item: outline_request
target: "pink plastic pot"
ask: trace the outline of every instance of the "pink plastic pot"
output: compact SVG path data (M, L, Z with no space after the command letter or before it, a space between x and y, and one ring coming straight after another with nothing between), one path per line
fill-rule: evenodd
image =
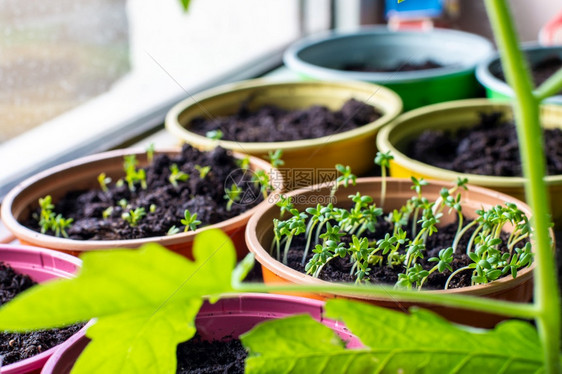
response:
M283 295L261 294L245 294L226 299L221 299L216 304L205 303L201 309L196 320L197 331L206 340L216 340L231 337L235 338L251 329L257 324L265 320L274 319L296 314L308 314L333 330L346 342L348 348L358 348L363 346L359 339L352 335L342 323L323 318L324 302L305 298ZM53 355L45 365L41 374L66 374L70 372L76 360L90 340L82 333L74 336L62 345L60 349Z
M0 261L8 264L18 272L29 275L35 282L43 282L53 278L72 278L81 265L81 260L75 257L62 253L46 249L34 247L0 244ZM0 369L0 373L7 374L39 373L44 364L48 359L61 345L59 345L37 355L27 359L5 366ZM83 333L84 329L79 332Z

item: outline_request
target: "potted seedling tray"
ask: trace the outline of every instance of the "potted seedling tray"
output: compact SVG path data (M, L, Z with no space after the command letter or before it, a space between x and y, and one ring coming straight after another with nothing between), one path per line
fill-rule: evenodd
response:
M336 31L308 36L289 47L284 55L284 61L287 67L301 75L306 79L367 81L383 85L397 92L404 102L404 111L433 103L479 96L481 90L474 75L475 67L492 53L492 44L486 39L477 35L454 30L434 29L427 31L392 31L385 27L368 27L353 31Z
M81 158L44 171L22 182L9 192L2 204L2 219L7 228L23 243L55 249L76 255L84 251L114 248L135 248L145 243L156 242L186 256L190 256L193 238L200 231L212 227L225 231L234 241L240 257L246 253L243 237L245 224L271 184L275 184L278 192L283 186L282 178L275 174L269 163L259 159L242 155L232 155L220 148L204 154L186 145L182 150L176 149L154 151L134 150L117 150ZM65 213L66 205L71 206L77 213ZM70 191L87 191L78 196ZM179 160L185 164L176 164L174 160ZM49 225L54 220L57 225Z
M482 219L478 212L499 209L507 209L506 202L520 210L517 221L525 215L531 216L530 208L519 200L492 190L471 186L466 190L449 182L433 181L422 187L422 195L430 202L441 200L441 208L430 214L434 208L413 210L402 215L402 207L412 207L414 193L412 179L358 178L355 186L340 187L334 192L333 185L317 185L291 192L277 205L262 206L249 221L246 232L248 247L262 267L264 282L269 283L289 282L299 284L327 284L325 279L333 279L331 272L337 273L337 282L364 282L373 277L373 282L380 278L391 287L395 286L421 289L420 292L473 295L525 302L529 301L532 295L532 264L526 264L517 271L515 279L510 274L500 278L499 273L506 274L506 269L494 267L495 274L486 280L477 278L493 268L483 271L470 263L474 255L469 252L487 253L482 248L475 250L467 241L472 234L468 230L458 237L466 236L466 241L455 244L459 211L463 211L463 229L470 220ZM385 229L384 222L391 220L394 228L400 227L395 223L409 218L415 221L423 218L425 223L437 219L430 226L449 233L443 241L432 244L430 235L426 246L416 247L428 233L419 227L414 235L410 229L411 223L402 226L408 234L400 239L391 229L389 238L385 236L389 229ZM492 326L499 321L497 316L429 305L423 305L455 322L484 327ZM370 302L386 307L405 310L410 304L379 298L363 298ZM381 223L379 236L370 236L369 224L377 221ZM501 230L512 233L518 222L502 224ZM424 290L422 284L431 284L431 273L437 289ZM388 277L388 268L402 270L402 276L396 270ZM479 246L485 241L475 238L472 244ZM309 294L309 296L323 298L334 296ZM422 256L419 260L412 260L415 252ZM452 192L446 198L442 193L443 189ZM336 297L352 297L339 292ZM387 254L385 248L397 247ZM318 218L318 222L311 224L313 216ZM446 254L447 247L454 247L450 253ZM349 209L346 214L338 208ZM464 257L468 262L457 262ZM309 236L311 244L306 251ZM292 205L287 205L287 201L295 201ZM330 230L330 237L323 235ZM406 262L410 270L404 270ZM358 238L349 237L351 232ZM531 250L530 245L525 247L527 251ZM321 236L316 239L318 229ZM466 287L461 282L464 277ZM443 205L445 198L449 203ZM379 217L373 220L373 214Z
M261 80L252 80L223 86L209 90L181 102L171 109L166 118L166 128L179 139L201 149L209 149L217 145L232 150L268 159L274 151L280 151L283 163L279 167L285 174L291 188L314 184L318 179L329 180L335 176L334 164L339 163L352 166L359 175L373 169L372 159L376 152L374 144L377 131L401 112L402 106L400 98L392 91L377 85L359 82L272 82ZM308 118L295 127L294 133L286 134L292 139L269 141L246 141L258 125L249 124L243 134L235 134L227 139L226 135L232 131L228 123L220 125L211 133L196 133L193 129L194 121L236 118L234 122L244 121L265 106L274 106L278 109L291 112L285 122L277 121L272 114L263 121L269 130L265 133L274 134L284 132L289 123L296 123L299 117ZM320 132L310 139L300 139L296 132L305 129L314 130L325 125L317 121L319 116L329 115L325 111L341 111L332 122L332 129L324 135ZM357 110L353 108L346 110L344 104L352 99L367 105L377 113L376 120L369 120L370 116L362 116L364 109ZM342 131L355 121L356 116L366 117L361 126ZM219 131L226 137L220 138L215 137ZM301 114L312 107L313 113ZM320 110L318 106L326 108Z
M34 282L43 282L57 278L72 278L80 267L81 261L73 256L40 248L16 245L0 244L0 262L9 265L16 273L29 276L31 281L23 277L13 281L19 285L30 285ZM13 374L38 373L48 359L56 350L59 346L54 346L42 351L41 345L52 343L57 338L51 337L46 339L43 332L33 337L24 338L13 345L22 349L29 349L31 353L37 354L16 362L4 364L1 369L2 374ZM74 330L79 330L74 326L68 329L59 330L59 337L72 335ZM14 285L13 282L9 290L2 289L2 294L7 295L12 292ZM24 350L20 356L26 356L29 354ZM25 348L24 344L30 344ZM31 347L32 343L36 346Z
M511 120L513 116L510 102L501 102L484 99L473 99L437 104L406 113L380 132L377 142L379 149L383 152L389 152L395 157L390 162L390 174L394 177L423 177L427 179L437 179L454 181L458 178L467 178L471 184L477 185L497 190L522 200L525 199L524 190L524 178L520 176L506 176L483 175L453 171L427 164L413 158L408 155L410 145L413 140L418 138L424 131L432 130L454 134L461 129L470 129L480 123L482 114L501 113L505 120ZM545 176L550 194L550 207L553 221L559 226L562 222L562 174ZM562 118L562 109L556 105L546 105L541 108L542 124L545 129L557 130L561 128ZM499 142L496 148L489 151L498 152L503 156L508 151L501 151ZM555 153L552 157L556 158L557 146L549 145L550 151ZM452 159L456 151L443 156ZM490 161L488 166L498 166L496 161ZM483 144L481 153L487 152ZM435 148L438 154L441 148ZM510 152L517 152L516 148ZM546 138L547 142L553 140Z
M309 314L315 319L334 330L346 343L347 348L358 348L362 346L361 342L349 332L343 324L323 317L323 302L304 298L280 295L256 294L248 294L222 299L213 304L205 303L199 312L196 321L196 326L199 336L205 341L229 341L237 338L261 322L285 317L296 314ZM69 373L81 352L87 346L89 339L82 334L68 341L47 363L41 374L62 374ZM178 356L180 364L182 359Z
M528 61L530 68L535 88L562 67L562 46L552 46L526 45L521 48ZM495 54L479 64L476 70L476 76L481 85L485 87L487 97L503 99L513 97L513 91L505 81L501 63L498 55ZM543 102L548 103L562 105L562 92L559 93L547 99Z

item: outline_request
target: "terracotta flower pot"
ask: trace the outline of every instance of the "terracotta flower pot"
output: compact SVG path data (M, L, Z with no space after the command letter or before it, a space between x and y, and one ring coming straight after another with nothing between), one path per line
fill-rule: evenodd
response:
M408 144L425 130L446 130L451 131L476 125L479 121L479 113L503 112L506 118L513 118L510 104L506 102L483 99L472 99L432 105L412 111L401 116L380 131L377 140L378 148L383 152L390 151L394 158L391 162L390 171L391 176L401 178L413 176L429 179L436 179L454 181L459 177L467 178L471 184L489 188L505 193L519 199L524 200L524 177L500 177L460 173L440 168L423 163L406 156L406 148ZM544 177L550 193L550 207L553 220L557 226L562 225L562 175L551 175ZM542 121L545 128L562 128L562 107L555 105L544 105L541 110Z
M249 221L246 232L246 240L248 247L262 267L264 282L273 284L284 283L328 285L326 281L304 274L281 263L268 253L273 237L273 219L280 217L280 208L275 205L265 205L260 207ZM335 194L335 200L330 198L331 185L318 185L290 192L286 195L293 198L295 208L301 211L308 207L316 207L317 203L325 205L331 202L336 206L347 207L351 206L348 196L358 192L372 197L378 206L380 201L381 178L358 178L357 185L346 188L340 187ZM532 272L534 264L519 271L515 280L508 276L487 284L444 290L420 291L422 292L470 295L525 302L531 299L533 290L532 283ZM476 210L489 208L505 202L515 203L526 215L531 216L530 208L522 202L507 195L491 190L470 185L468 191L462 191L463 213L468 219L477 217ZM452 321L475 326L491 327L500 320L498 316L449 308L426 304L421 306L432 310ZM410 179L387 178L387 191L384 208L385 212L400 208L414 193L411 189L412 183ZM330 297L358 298L380 306L403 310L413 304L398 303L391 300L373 297L365 298L338 293L333 295L306 294L307 297L323 299ZM430 201L435 201L443 187L451 188L454 184L441 181L431 181L429 185L423 187L423 195ZM445 208L440 226L455 222L455 212L449 213Z
M201 309L196 320L196 329L203 339L210 340L219 340L236 338L251 329L259 323L267 320L281 318L295 314L308 314L333 330L346 342L348 348L358 348L362 346L361 342L355 337L339 322L323 318L323 302L302 298L279 295L257 294L246 294L219 300L216 304L205 303ZM53 356L44 367L42 374L64 374L69 373L76 360L90 340L82 334L65 343Z
M72 278L81 265L81 260L75 257L62 253L45 249L33 247L14 245L0 244L0 261L9 264L13 269L19 273L29 275L35 282L43 282L55 278ZM0 370L2 374L13 374L38 373L51 355L58 349L59 345L27 359L11 364L4 366ZM84 329L80 331L83 333Z
M474 74L477 65L493 52L492 44L486 39L477 35L455 30L441 29L434 29L427 31L394 31L384 27L367 27L354 31L335 31L308 36L290 46L284 55L284 62L292 70L309 79L366 81L383 85L397 92L403 100L405 111L429 104L478 96L481 90ZM413 70L403 71L401 65L405 63L419 64L428 61L433 61L444 66L435 69ZM343 70L347 64L367 64L373 67L396 70L391 72Z
M282 158L285 163L281 170L291 171L292 178L287 178L290 188L314 184L324 180L335 179L335 164L349 165L359 176L373 168L373 160L377 151L374 145L377 131L397 116L402 111L402 103L398 95L386 88L371 84L359 82L288 82L278 83L261 80L252 80L227 85L209 90L179 103L168 112L166 119L166 128L179 139L200 149L210 149L216 145L217 141L195 133L189 130L188 124L196 117L208 117L209 113L216 117L232 115L237 112L241 104L251 97L250 110L268 104L273 104L289 110L307 108L313 105L323 105L332 110L339 109L348 99L353 98L373 106L384 116L373 122L349 131L313 139L278 142L241 142L221 140L217 143L224 148L265 158L270 150L283 150ZM329 174L326 169L334 172ZM301 172L300 177L295 174Z
M3 201L1 209L2 221L21 243L49 248L75 255L85 251L116 248L136 248L146 243L155 242L185 256L190 257L194 237L203 230L211 228L217 228L222 230L230 236L235 245L239 258L243 257L247 252L244 240L244 230L247 222L257 207L255 207L242 214L219 223L199 228L195 231L182 232L174 235L122 240L75 240L42 234L26 227L21 222L26 220L34 209L38 208L38 199L51 194L54 203L69 191L83 189L100 189L97 177L103 171L115 181L124 175L123 168L123 156L132 154L136 155L140 168L148 163L145 151L123 149L102 153L77 159L52 168L26 179L9 192ZM250 157L250 170L263 170L276 176L275 183L278 188L276 192L283 189L283 181L270 164L255 157ZM162 150L155 153L179 154L179 150ZM240 159L246 157L238 154L234 156Z

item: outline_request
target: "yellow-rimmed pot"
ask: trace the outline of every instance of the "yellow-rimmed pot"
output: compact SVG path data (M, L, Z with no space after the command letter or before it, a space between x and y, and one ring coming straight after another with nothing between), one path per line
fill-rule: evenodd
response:
M519 199L524 200L524 177L503 177L461 173L429 165L406 156L408 144L426 130L442 130L454 132L462 128L469 128L477 125L480 121L480 113L502 112L506 119L514 118L510 102L484 99L472 99L455 101L428 106L411 111L400 116L394 121L380 131L377 137L377 148L384 153L390 151L394 158L390 163L390 176L402 178L413 176L420 178L454 181L458 178L467 178L471 184L489 188L505 193ZM545 177L550 195L550 207L553 220L558 228L562 226L562 175L550 175ZM555 105L545 105L540 108L543 128L562 128L562 107Z
M274 82L258 79L226 85L206 91L180 102L169 111L166 118L166 129L181 140L200 149L210 149L218 145L224 148L266 159L269 151L279 149L283 151L282 159L285 163L282 167L288 180L289 188L313 184L330 178L335 179L334 165L338 164L349 165L354 172L360 175L372 169L376 150L375 141L378 130L398 116L402 109L402 101L396 93L382 86L360 82ZM340 109L345 102L352 98L364 102L376 108L382 115L378 120L349 131L313 139L277 142L240 142L224 140L213 140L189 130L189 123L195 118L200 117L209 118L234 115L244 102L249 102L249 109L254 110L266 104L272 104L288 110L303 109L315 105L322 105L332 110ZM300 173L300 177L295 174Z

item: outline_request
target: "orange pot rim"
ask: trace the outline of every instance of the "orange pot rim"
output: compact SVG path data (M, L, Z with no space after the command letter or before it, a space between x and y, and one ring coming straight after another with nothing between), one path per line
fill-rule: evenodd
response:
M271 256L261 245L257 237L257 227L263 215L268 211L277 207L271 204L259 207L248 223L246 229L246 241L249 251L253 253L257 261L263 266L276 275L292 283L301 284L324 285L328 286L332 283L302 273L283 264ZM508 288L512 288L533 278L534 263L520 270L515 279L509 276L503 277L490 283L446 290L424 290L421 292L445 294L491 295ZM478 186L468 185L469 191L480 193L491 196L504 202L514 202L529 217L531 217L531 208L522 201L502 193ZM300 194L315 190L327 188L332 185L321 184L303 188L289 192L286 196L293 197ZM406 183L411 186L411 180L406 178L387 178L387 196L392 195L391 183ZM372 300L388 300L393 298L367 297L348 294L338 292L334 295ZM381 177L357 178L357 185L381 182ZM453 182L436 181L430 180L430 185L442 187L453 187ZM553 233L551 229L552 238Z

